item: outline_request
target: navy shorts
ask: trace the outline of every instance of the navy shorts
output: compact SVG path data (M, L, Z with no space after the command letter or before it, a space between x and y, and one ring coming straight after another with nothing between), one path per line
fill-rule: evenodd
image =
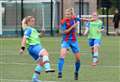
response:
M101 42L101 40L99 39L89 39L88 42L90 47L96 46L100 46Z

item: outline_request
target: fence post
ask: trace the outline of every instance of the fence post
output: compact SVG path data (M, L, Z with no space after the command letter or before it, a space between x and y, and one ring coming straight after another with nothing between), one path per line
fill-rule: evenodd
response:
M81 7L81 0L79 0L79 16L81 19L81 10L82 12ZM81 21L79 24L79 37L81 34Z
M24 16L24 9L23 4L23 0L21 0L21 22L23 20ZM21 24L21 36L23 36L23 29Z
M109 17L108 19L109 12L109 8L106 8L106 12L107 16L106 23L107 23L106 26L106 34L109 35L109 25L108 27L109 23Z
M50 33L52 37L53 35L53 0L51 0L51 30Z

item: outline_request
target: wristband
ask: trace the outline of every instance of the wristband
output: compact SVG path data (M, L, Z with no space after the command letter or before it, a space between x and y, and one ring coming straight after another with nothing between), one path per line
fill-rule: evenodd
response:
M23 45L21 48L24 52L25 48Z

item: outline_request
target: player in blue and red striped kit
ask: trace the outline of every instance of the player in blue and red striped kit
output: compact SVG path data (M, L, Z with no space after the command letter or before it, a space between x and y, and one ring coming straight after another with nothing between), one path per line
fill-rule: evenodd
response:
M74 11L73 13L72 9L66 9L65 14L65 19L64 17L61 21L61 27L60 27L62 35L61 49L60 53L60 57L58 63L58 78L62 78L62 72L64 63L64 59L67 54L67 49L70 48L71 48L72 52L73 52L76 59L75 66L75 74L74 72L75 76L75 80L78 80L78 74L80 67L80 52L79 45L77 39L76 32L76 28L78 24L79 21L80 23L80 18L76 18L74 15Z

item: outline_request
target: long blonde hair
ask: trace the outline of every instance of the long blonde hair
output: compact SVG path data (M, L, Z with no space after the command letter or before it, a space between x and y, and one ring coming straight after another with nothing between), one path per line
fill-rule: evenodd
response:
M35 17L32 16L28 16L24 18L23 17L22 24L22 28L24 29L28 26L28 22L33 18Z

